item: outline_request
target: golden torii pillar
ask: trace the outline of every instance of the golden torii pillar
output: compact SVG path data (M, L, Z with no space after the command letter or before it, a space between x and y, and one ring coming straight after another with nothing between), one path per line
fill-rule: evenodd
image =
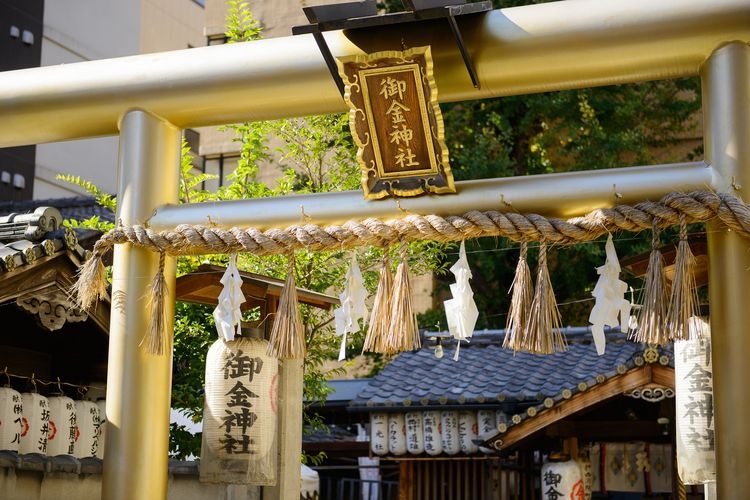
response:
M706 157L700 162L457 183L457 195L402 200L401 207L413 213L443 215L498 208L502 196L517 210L571 218L597 207L657 198L672 190L711 189L748 198L750 179L750 3L745 0L579 0L497 10L458 21L479 77L480 89L474 89L448 28L433 24L404 33L394 26L369 29L368 34L329 32L324 35L333 56L345 56L409 46L431 45L440 100L444 102L699 75L703 81ZM0 147L120 133L118 215L126 224L147 223L156 230L210 221L225 226L283 227L298 222L301 204L313 223L325 224L364 216L399 217L400 209L387 201L365 202L360 192L353 192L177 206L178 130L189 127L347 111L311 36L301 36L0 73ZM167 486L167 441L171 356L158 358L142 353L137 346L148 324L144 312L144 276L153 275L156 256L122 244L115 254L107 407L108 437L104 467L103 499L165 499ZM709 234L711 311L719 498L744 498L749 490L750 432L743 419L750 414L750 393L743 384L750 378L750 343L743 338L745 326L750 324L750 245L732 233L711 224ZM282 370L282 454L279 486L268 490L268 498L290 499L299 488L301 370L298 362ZM174 266L169 262L165 274L174 291ZM616 201L612 191L613 183L624 197Z

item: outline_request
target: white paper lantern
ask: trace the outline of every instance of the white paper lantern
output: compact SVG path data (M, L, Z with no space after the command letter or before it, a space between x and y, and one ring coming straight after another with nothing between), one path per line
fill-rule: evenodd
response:
M99 439L100 413L99 407L94 402L88 401L75 401L77 436L74 446L73 456L77 458L85 458L95 456L97 452Z
M21 394L10 387L0 387L0 450L18 451L20 442L21 433L25 426L23 424L23 414Z
M99 408L100 412L99 439L99 444L97 450L96 457L102 459L104 458L104 454L106 433L106 400L102 399L98 399L96 403Z
M403 413L390 413L388 419L388 447L391 454L396 455L402 455L406 453L406 439L405 418Z
M591 500L593 491L592 492L593 482L593 470L592 463L589 456L581 454L577 460L580 470L584 488L584 500Z
M65 396L53 396L49 398L49 424L47 448L47 454L51 456L64 455L72 455L74 452L74 448L76 433L76 410L74 401L70 398Z
M386 455L388 452L388 415L385 413L370 413L370 440L372 452L378 455Z
M405 414L406 424L406 429L407 451L412 454L418 455L424 452L424 439L423 420L421 412L410 412Z
M460 446L458 426L458 411L441 411L442 439L443 452L449 455L455 455L461 450Z
M676 447L678 473L684 484L698 484L715 481L716 477L715 456L713 394L710 329L708 323L698 318L691 318L690 330L701 328L703 335L702 340L675 341L674 346L675 372Z
M478 428L476 411L460 411L458 415L458 423L460 450L464 453L469 454L478 453L478 448L474 441L478 439Z
M261 485L274 485L276 481L277 405L276 392L278 373L278 361L266 354L268 342L260 339L238 338L231 342L220 339L213 344L207 354L203 435L200 470L200 481Z
M562 499L583 500L585 496L584 491L584 487L579 466L575 461L571 460L566 456L556 458L550 458L550 461L544 464L541 471L541 491L543 500L555 500Z
M426 411L422 413L424 437L424 446L426 454L433 456L439 455L443 452L442 439L442 426L440 412L436 411Z
M495 414L496 416L496 426L499 431L502 428L507 427L508 421L509 420L507 414L501 410L496 410Z
M47 437L49 417L49 403L47 398L36 393L23 393L21 396L22 400L23 414L22 420L23 426L19 447L19 453L23 454L30 453L35 453L46 454L47 446Z
M478 439L487 439L497 433L496 415L494 410L479 410L477 413ZM479 447L479 451L488 454L493 453L492 449L485 447Z

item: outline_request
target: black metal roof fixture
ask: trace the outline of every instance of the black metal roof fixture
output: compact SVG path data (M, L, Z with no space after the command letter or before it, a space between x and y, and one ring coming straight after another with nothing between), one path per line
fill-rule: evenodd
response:
M456 20L457 16L481 13L492 9L492 1L484 1L466 4L465 0L403 0L407 11L378 15L376 0L365 0L352 2L304 7L303 10L310 24L292 27L293 35L312 33L340 93L344 95L344 85L338 73L336 62L322 34L326 31L349 29L360 29L405 23L412 23L443 18L447 20L455 39L474 87L479 89L479 81L470 55L466 47Z

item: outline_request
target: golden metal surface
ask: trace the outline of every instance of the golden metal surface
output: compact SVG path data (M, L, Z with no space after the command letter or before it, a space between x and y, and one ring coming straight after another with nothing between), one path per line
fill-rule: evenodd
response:
M456 182L457 194L400 199L398 204L392 199L373 201L363 200L361 191L352 191L230 201L160 206L148 221L150 227L156 230L172 229L180 224L213 225L226 228L234 226L252 226L264 229L294 225L303 222L325 225L342 223L348 220L375 217L386 219L402 217L405 213L447 215L463 214L471 210L495 210L539 213L548 216L571 217L581 215L596 208L637 202L647 199L656 201L669 191L684 191L708 189L713 185L713 169L702 162L635 167Z
M106 500L166 499L167 485L167 464L172 360L171 339L165 356L149 356L138 346L149 326L147 291L158 267L159 255L153 251L118 244L114 252L111 320L107 385L107 439L103 469L102 498ZM118 166L119 171L118 208L117 218L125 224L142 223L157 204L176 201L179 169L180 130L146 112L136 110L127 113L122 120ZM175 279L174 258L167 258L165 272L168 285L166 330L171 333L173 326Z
M425 22L407 32L400 26L383 27L361 32L329 32L324 35L334 57L401 49L401 40L408 47L432 45L436 82L443 102L693 75L716 48L733 40L750 41L750 3L746 0L577 0L504 9L457 20L480 79L480 91L474 88L446 22ZM127 110L136 107L149 110L181 128L205 125L347 111L311 34L267 40L7 72L0 75L0 147L117 133L117 121Z
M710 316L712 336L712 350L718 498L727 499L745 498L750 490L750 476L746 470L750 460L750 427L744 417L750 413L750 392L746 383L750 376L750 342L747 335L747 326L750 322L750 251L746 240L717 224L708 224ZM744 44L734 43L719 49L702 68L705 157L715 165L719 176L716 186L717 191L731 193L745 200L750 199L750 47Z

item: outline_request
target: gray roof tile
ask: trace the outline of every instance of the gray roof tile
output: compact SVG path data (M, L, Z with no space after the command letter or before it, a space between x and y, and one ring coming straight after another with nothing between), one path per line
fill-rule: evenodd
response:
M571 339L566 352L549 355L536 355L506 350L501 347L502 337L476 334L471 343L462 345L459 360L454 362L451 354L455 344L447 343L445 356L437 360L432 349L426 348L411 352L401 353L362 389L350 404L351 409L363 409L381 406L402 407L405 400L411 401L413 406L443 404L449 405L468 404L496 404L503 402L541 403L545 398L560 399L564 389L569 389L573 393L580 392L579 384L585 383L588 388L619 374L616 368L621 365L628 370L636 367L635 360L645 349L644 345L627 341L622 334L610 333L605 354L599 357L589 337L581 336ZM673 366L671 346L660 348L660 354L665 354Z

